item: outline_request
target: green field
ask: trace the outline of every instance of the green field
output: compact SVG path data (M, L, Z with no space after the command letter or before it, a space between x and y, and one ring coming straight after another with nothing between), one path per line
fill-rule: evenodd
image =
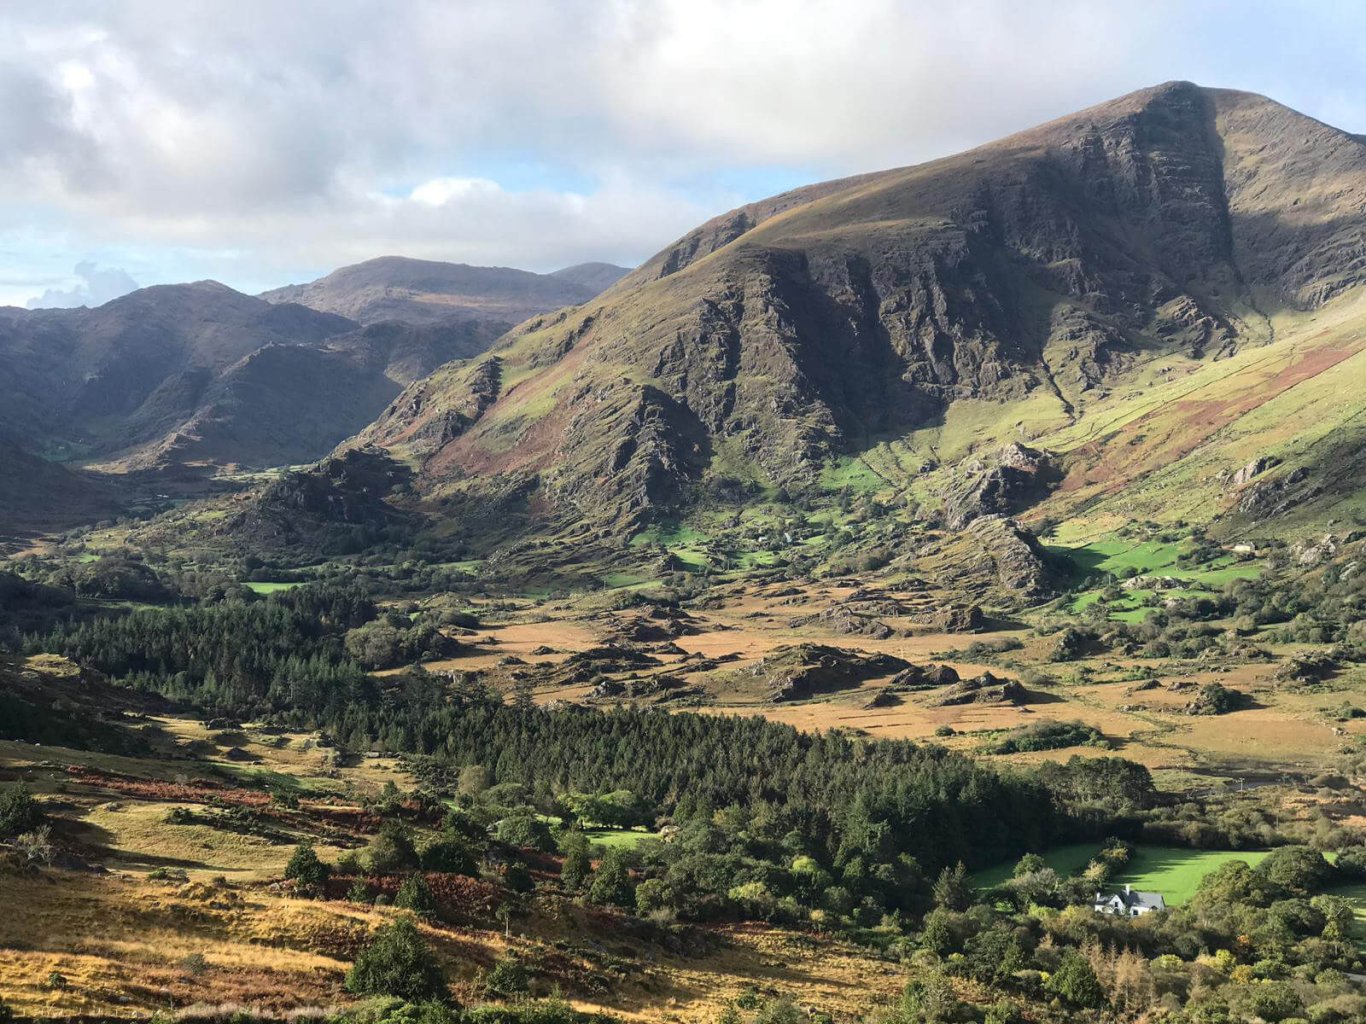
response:
M256 593L264 595L292 589L300 585L298 582L246 582L245 586Z
M631 849L645 839L658 838L658 833L645 828L612 828L604 827L583 829L583 835L595 846L603 848ZM553 828L563 827L564 819L557 815L537 814L538 818Z
M1100 849L1097 843L1081 843L1056 847L1044 853L1043 857L1047 864L1064 877L1077 873L1084 868ZM975 872L971 878L978 888L993 888L1002 884L1011 877L1016 861L1011 861Z
M1169 905L1178 905L1191 899L1204 876L1230 861L1239 860L1255 865L1267 855L1265 851L1212 851L1144 845L1139 844L1125 870L1114 878L1112 885L1130 885L1137 889L1160 892ZM1061 875L1072 875L1083 869L1099 850L1099 844L1087 843L1058 847L1043 854L1045 861ZM990 888L1001 884L1011 876L1014 864L1009 862L974 873L973 879L978 888ZM1361 892L1360 914L1366 915L1366 885Z
M1267 851L1210 851L1140 845L1124 872L1116 876L1114 883L1119 885L1128 884L1138 889L1160 892L1169 905L1178 905L1187 901L1193 896L1203 878L1229 861L1242 860L1254 866L1267 856Z
M1050 554L1067 558L1073 567L1072 578L1078 583L1094 579L1097 574L1121 576L1134 574L1166 576L1185 582L1185 586L1168 590L1142 588L1124 592L1123 597L1112 602L1108 608L1110 620L1132 623L1142 622L1154 609L1144 602L1149 598L1194 598L1215 596L1222 587L1235 580L1257 577L1262 571L1262 563L1241 561L1229 555L1217 557L1197 567L1178 567L1178 559L1188 545L1183 542L1155 540L1137 541L1116 537L1075 546L1045 545ZM1091 589L1078 594L1066 607L1072 613L1080 613L1100 598L1102 589Z
M593 845L608 848L631 849L643 840L657 837L657 833L644 829L585 829L584 834Z

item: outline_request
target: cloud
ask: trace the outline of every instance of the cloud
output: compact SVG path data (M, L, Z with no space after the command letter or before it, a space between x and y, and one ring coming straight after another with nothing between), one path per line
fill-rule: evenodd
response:
M17 228L16 216L60 223L77 252L136 247L162 254L150 263L210 261L234 280L292 274L386 251L545 268L589 258L637 262L704 218L764 194L765 173L787 186L797 172L814 179L930 159L1158 81L1179 78L1261 91L1355 131L1366 126L1366 8L1313 3L1060 0L1054 3L791 0L410 0L398 5L366 0L143 1L122 5L53 0L0 11L1 233Z
M96 307L139 288L137 282L122 268L102 268L89 261L82 261L75 266L74 274L80 279L78 283L67 289L48 289L40 296L27 302L27 308L69 308L83 306Z

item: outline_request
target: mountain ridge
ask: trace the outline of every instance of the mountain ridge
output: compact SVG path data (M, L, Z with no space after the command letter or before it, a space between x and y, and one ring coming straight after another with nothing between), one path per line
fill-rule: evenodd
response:
M214 280L146 287L96 307L33 310L0 308L1 426L28 448L113 469L175 471L211 465L261 467L313 461L371 421L408 384L445 363L482 354L513 322L474 310L443 317L419 316L416 322L388 319L365 323L301 304L250 297ZM619 270L604 263L569 268L566 280L521 273L537 287L516 299L535 311L592 293L595 284ZM473 276L467 300L479 301L478 287L505 277L497 268L462 268Z
M900 438L909 463L883 478L928 508L940 500L924 486L938 481L936 449L920 443L974 408L985 417L981 443L1018 436L1005 417L1020 416L1029 436L1085 421L1089 409L1113 405L1111 390L1152 372L1183 373L1277 341L1277 320L1302 321L1366 282L1366 149L1358 139L1259 96L1177 82L1139 91L952 157L795 190L722 214L667 246L596 301L520 324L484 357L412 384L376 422L342 448L376 446L417 467L416 490L434 499L477 495L480 480L531 481L545 523L574 521L593 535L627 537L649 525L684 513L721 480L737 478L760 490L818 487L831 465Z
M581 264L546 275L507 267L487 267L395 256L385 256L342 267L315 281L269 290L260 296L270 302L294 302L322 311L340 314L366 325L390 319L426 325L453 318L486 321L500 325L499 334L531 316L553 309L585 302L616 281L626 270L607 264Z

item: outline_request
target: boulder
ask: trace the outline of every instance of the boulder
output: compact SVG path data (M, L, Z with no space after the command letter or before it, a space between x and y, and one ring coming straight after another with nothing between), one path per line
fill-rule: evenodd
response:
M1233 474L1230 483L1235 488L1244 486L1256 477L1280 464L1281 460L1273 456L1259 456L1248 463Z

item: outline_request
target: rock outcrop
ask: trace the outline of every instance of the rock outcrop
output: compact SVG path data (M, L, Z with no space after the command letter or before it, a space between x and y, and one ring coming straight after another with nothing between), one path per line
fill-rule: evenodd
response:
M1023 510L1043 498L1061 479L1059 467L1050 454L1016 443L1011 443L986 457L969 459L956 468L943 494L945 525L951 529L962 529L977 518L994 515L1007 516Z
M973 678L960 681L949 686L931 702L932 706L953 706L978 703L983 704L1005 704L1022 705L1030 702L1030 694L1018 680L999 678L988 672Z
M908 667L908 663L894 656L863 653L825 645L802 644L778 649L744 672L762 684L773 702L800 700L817 695L856 687L867 680L890 675Z

